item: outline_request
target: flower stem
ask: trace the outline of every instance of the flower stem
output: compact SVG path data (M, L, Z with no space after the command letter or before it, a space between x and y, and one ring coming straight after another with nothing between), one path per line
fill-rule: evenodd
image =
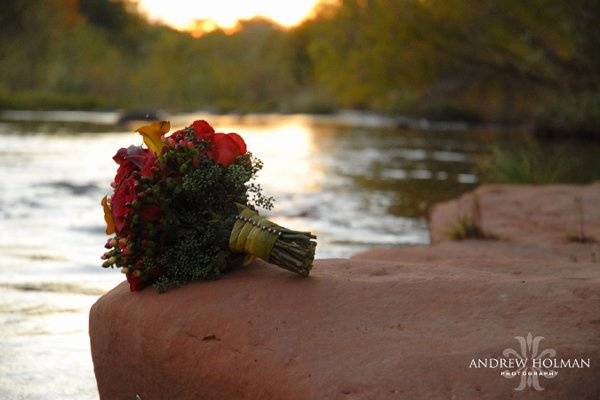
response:
M309 275L314 259L316 244L316 236L309 232L294 231L280 226L259 215L254 211L242 205L238 205L239 213L230 236L229 247L233 252L242 252L256 256L268 262L305 277Z

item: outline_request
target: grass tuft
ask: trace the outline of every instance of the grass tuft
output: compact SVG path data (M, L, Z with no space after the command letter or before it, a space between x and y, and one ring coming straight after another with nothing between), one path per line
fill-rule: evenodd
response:
M485 181L499 183L534 184L545 184L570 181L572 165L564 152L559 149L550 154L534 141L529 139L522 147L515 149L507 149L496 146L492 150L491 156L479 163Z
M474 219L467 215L461 215L450 229L449 233L450 239L457 241L471 239L486 239L488 238L483 231L474 221Z

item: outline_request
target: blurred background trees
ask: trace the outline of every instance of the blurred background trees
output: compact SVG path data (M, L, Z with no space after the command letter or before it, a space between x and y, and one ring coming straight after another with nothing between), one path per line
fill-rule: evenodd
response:
M153 107L174 110L206 109L232 111L328 112L342 107L442 119L512 122L533 122L546 132L596 134L600 126L600 3L593 0L476 1L472 0L348 0L321 3L313 18L292 29L284 29L265 19L244 20L234 32L216 30L197 37L146 21L131 2L104 0L10 0L0 10L0 108L78 108Z

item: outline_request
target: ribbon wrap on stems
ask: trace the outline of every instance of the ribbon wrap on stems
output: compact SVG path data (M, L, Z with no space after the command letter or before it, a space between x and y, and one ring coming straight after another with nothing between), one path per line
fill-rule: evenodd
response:
M316 243L316 236L309 232L294 231L283 227L270 221L244 205L236 204L239 211L229 239L229 247L232 252L243 253L258 257L266 261L303 276L308 276L313 265Z

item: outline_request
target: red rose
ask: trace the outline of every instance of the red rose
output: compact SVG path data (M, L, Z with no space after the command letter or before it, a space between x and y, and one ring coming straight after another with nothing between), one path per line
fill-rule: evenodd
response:
M113 160L119 165L123 163L127 155L127 151L129 151L125 148L120 148L117 152L113 157Z
M236 133L229 133L227 136L229 139L235 142L238 148L240 155L242 155L246 153L247 149L245 142L241 136L240 136Z
M113 159L119 166L115 179L116 186L119 186L123 180L130 176L132 172L136 171L142 168L143 165L148 153L152 153L149 150L141 148L140 146L131 146L127 148L120 148L113 158Z
M127 275L126 276L130 286L130 291L138 291L144 288L141 281L139 277L137 277L132 273L127 273Z
M200 140L209 140L214 136L215 132L211 125L207 121L203 120L197 120L192 123L191 127L193 130L196 138Z
M186 131L184 130L178 130L170 135L167 139L167 144L171 146L172 146L176 145L174 144L180 141L186 137Z
M127 205L136 199L137 195L135 187L135 180L131 175L130 177L125 178L117 188L111 199L112 214L117 234L121 234L125 232L127 225L127 219L133 211L133 209Z
M212 139L212 147L209 155L212 160L224 166L228 166L238 157L246 153L246 145L243 139L238 134L234 133L225 134L223 133L215 133Z
M140 173L142 177L151 177L153 174L153 168L156 166L157 162L157 158L153 152L147 151L149 152L146 152L143 165L142 165Z

